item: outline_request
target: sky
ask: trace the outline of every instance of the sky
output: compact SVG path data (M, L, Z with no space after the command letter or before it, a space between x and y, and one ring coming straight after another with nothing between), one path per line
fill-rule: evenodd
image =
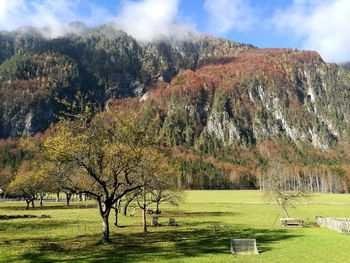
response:
M32 26L50 28L50 37L56 37L64 34L68 31L67 24L76 21L80 21L92 27L111 22L117 27L124 30L140 41L150 41L165 36L176 36L180 38L186 38L191 36L193 32L206 33L240 42L252 44L258 47L286 47L297 48L301 50L317 50L326 62L341 62L350 61L350 25L348 21L350 17L350 0L0 0L0 30L13 30L22 26Z

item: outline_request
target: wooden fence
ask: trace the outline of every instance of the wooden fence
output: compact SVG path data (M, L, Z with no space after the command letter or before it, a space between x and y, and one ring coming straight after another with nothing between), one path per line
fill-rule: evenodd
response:
M327 217L317 216L316 219L317 224L321 227L325 227L336 231L340 233L349 234L350 234L350 218L337 218Z

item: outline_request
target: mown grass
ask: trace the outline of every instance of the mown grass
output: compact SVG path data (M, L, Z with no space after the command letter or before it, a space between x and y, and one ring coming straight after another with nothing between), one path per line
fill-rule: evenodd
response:
M155 262L345 262L349 262L350 237L330 230L317 227L314 222L315 215L350 217L350 195L313 195L306 204L298 204L296 210L291 211L292 216L303 218L309 224L304 228L283 228L274 223L275 219L283 216L274 204L268 203L263 193L256 191L189 191L184 202L178 208L164 207L160 220L162 227L149 227L149 233L142 233L141 218L138 211L136 217L120 217L121 228L114 227L111 221L112 243L107 245L99 243L101 226L96 205L91 202L79 204L74 202L71 208L64 208L62 203L46 203L44 209L24 210L24 203L0 202L0 215L32 214L34 215L49 214L52 219L17 219L0 221L0 262ZM229 238L256 238L260 255L256 256L238 256L230 254ZM165 226L169 216L175 217L178 226L174 227Z

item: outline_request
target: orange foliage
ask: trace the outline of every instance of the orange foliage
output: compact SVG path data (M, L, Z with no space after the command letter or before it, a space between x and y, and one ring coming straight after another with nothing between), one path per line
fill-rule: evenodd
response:
M247 79L257 75L263 77L268 75L273 87L275 82L291 87L295 86L291 82L289 75L285 66L286 62L290 64L295 64L309 62L323 63L322 59L316 52L308 51L296 51L292 49L249 49L242 52L233 57L228 57L215 60L210 64L200 67L197 71L185 70L179 74L167 85L163 82L159 84L156 88L151 91L150 98L155 100L161 107L164 106L164 102L168 101L173 92L178 93L196 96L200 89L211 90L217 89L221 90L238 92L238 94L242 94L245 87L241 85L243 80ZM297 108L300 103L296 98L298 96L293 96L290 102L292 108ZM250 105L249 98L245 96L243 99L243 104ZM295 94L296 90L291 90L290 92ZM306 112L300 112L300 115L304 115Z
M253 174L252 167L246 168L248 167L243 167L235 165L232 164L227 162L223 162L211 156L209 157L202 157L197 155L190 151L183 152L180 147L172 147L172 155L183 160L190 161L196 161L200 160L205 163L209 163L215 167L215 168L222 169L226 171L230 172L230 178L234 175L239 177L241 175L246 175L254 177L253 176Z

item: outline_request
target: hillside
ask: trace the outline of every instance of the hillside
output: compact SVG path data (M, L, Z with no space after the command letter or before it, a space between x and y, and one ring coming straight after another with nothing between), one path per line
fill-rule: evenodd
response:
M114 104L130 104L125 98L134 98L133 106L140 107L143 122L153 127L155 134L163 138L163 145L171 149L180 162L183 171L181 184L183 188L204 189L263 188L267 176L273 174L284 180L286 190L306 186L313 191L333 192L348 191L350 172L349 160L350 122L350 74L345 69L334 64L326 64L316 52L288 49L259 49L252 46L207 36L196 36L188 40L168 39L150 43L140 43L130 36L107 25L92 30L77 23L78 31L56 39L45 39L37 29L26 28L0 34L0 138L16 138L44 131L68 110L62 101L72 102L77 92L81 93L102 110L110 110Z
M23 28L14 32L0 33L0 84L1 100L0 119L2 124L0 128L0 138L17 137L27 133L33 134L40 131L44 131L50 123L55 122L62 108L58 101L64 99L69 101L78 90L88 95L93 102L99 104L101 108L106 108L110 102L117 98L123 98L131 96L141 96L149 87L160 81L169 81L180 71L184 69L190 69L194 70L201 66L224 56L233 55L252 46L206 36L195 37L191 40L183 41L172 39L150 43L138 43L130 36L109 26L105 25L94 29L80 28L79 33L72 33L58 39L45 39L40 32L32 28Z
M349 71L350 71L350 62L348 62L346 63L340 64L340 66L344 68Z
M143 111L147 122L153 124L157 132L164 137L167 146L185 150L174 150L185 163L186 171L183 181L189 181L192 188L196 185L201 185L205 188L249 188L264 187L263 177L274 174L285 181L286 189L306 185L310 190L325 191L337 191L343 188L349 174L350 109L348 105L350 94L350 74L336 65L326 64L316 52L304 52L288 49L252 49L210 65L204 66L196 71L187 70L176 76L169 85L162 84L148 94ZM198 174L206 174L206 177L198 178Z
M350 74L335 65L325 64L316 52L302 52L286 49L256 49L243 52L236 56L224 59L220 62L202 67L195 72L190 70L183 72L173 79L170 85L160 87L151 93L149 97L164 113L164 131L172 145L188 143L202 147L209 147L202 142L212 136L224 146L230 146L240 144L246 145L255 144L264 139L279 137L296 144L305 143L320 149L327 149L341 141L350 141L350 110L348 103L350 92ZM173 129L165 129L174 126L182 127L174 133Z

